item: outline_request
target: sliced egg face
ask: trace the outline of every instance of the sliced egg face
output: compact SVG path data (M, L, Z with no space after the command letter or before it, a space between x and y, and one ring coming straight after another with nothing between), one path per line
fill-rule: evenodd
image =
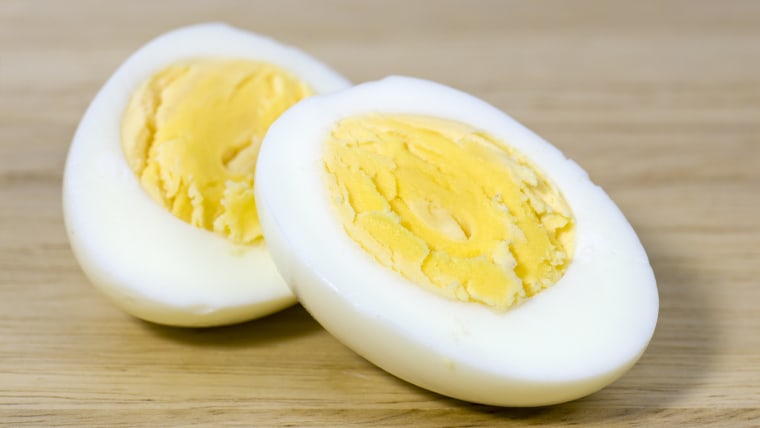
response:
M583 170L554 147L494 107L471 96L439 84L411 78L393 77L302 101L280 117L270 129L261 148L255 190L262 229L278 269L309 312L340 341L381 368L416 385L455 398L492 405L537 406L573 400L596 391L617 379L638 360L652 336L658 315L658 295L654 276L643 247L627 220L603 190L591 182Z
M96 96L81 121L68 153L63 189L65 223L74 253L91 282L131 315L153 322L181 326L212 326L244 321L268 314L293 304L296 300L276 270L262 237L253 196L253 182L258 148L269 125L283 111L302 98L347 87L350 83L325 65L302 52L272 40L221 24L202 24L172 31L148 43L121 65Z

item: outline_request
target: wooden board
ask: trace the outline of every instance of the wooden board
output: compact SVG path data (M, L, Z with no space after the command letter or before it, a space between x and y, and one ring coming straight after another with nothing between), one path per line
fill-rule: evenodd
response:
M363 424L373 426L515 426L532 425L637 426L668 425L760 426L760 103L760 3L751 1L416 1L271 1L267 2L201 1L130 2L5 0L0 3L0 426L331 426ZM662 307L657 331L647 353L626 376L602 391L575 402L538 409L497 408L464 403L421 390L380 371L333 339L299 306L253 323L208 330L166 328L138 321L120 312L88 283L69 250L61 215L61 176L68 146L80 117L103 82L130 53L156 35L178 26L205 21L225 21L299 46L358 82L401 73L440 81L480 96L522 121L580 163L613 197L639 233L658 279Z

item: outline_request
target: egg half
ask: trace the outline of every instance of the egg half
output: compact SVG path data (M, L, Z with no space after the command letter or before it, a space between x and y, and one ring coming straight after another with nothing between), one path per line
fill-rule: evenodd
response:
M253 196L253 178L258 148L269 124L284 110L303 97L347 87L350 83L326 65L300 51L270 39L221 24L200 24L171 31L149 42L122 64L97 94L80 123L68 153L63 182L63 204L66 230L75 255L89 279L119 306L134 316L153 322L179 326L209 326L239 322L266 315L295 303L295 298L277 272L260 233Z
M617 379L639 359L653 334L658 314L658 297L655 279L644 249L628 221L603 190L591 182L584 170L534 133L494 107L470 95L433 82L404 77L391 77L330 94L311 97L292 107L272 125L261 147L255 192L263 232L280 273L309 312L335 337L380 368L423 388L463 400L502 406L538 406L568 401L593 393Z

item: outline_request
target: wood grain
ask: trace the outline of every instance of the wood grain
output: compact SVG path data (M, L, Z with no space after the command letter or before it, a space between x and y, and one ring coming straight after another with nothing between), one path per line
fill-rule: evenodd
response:
M749 1L416 1L208 1L124 2L3 0L0 4L0 426L396 426L581 425L588 426L760 426L760 127L760 3ZM81 115L102 83L129 54L157 34L187 23L222 20L302 47L358 82L393 74L407 74L439 81L478 95L515 116L581 164L614 198L639 233L658 278L662 306L658 328L646 355L622 380L589 397L563 405L534 409L495 408L464 403L421 390L384 373L343 347L298 306L259 321L217 329L187 330L155 326L127 317L102 298L84 278L67 245L60 208L61 175L68 145Z

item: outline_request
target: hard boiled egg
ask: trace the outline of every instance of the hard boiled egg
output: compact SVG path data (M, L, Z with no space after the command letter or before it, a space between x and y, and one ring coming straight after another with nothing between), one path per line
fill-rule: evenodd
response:
M293 304L296 300L274 267L259 228L253 192L253 180L259 144L272 120L302 97L348 87L348 81L319 61L298 50L261 36L220 24L202 24L174 30L146 44L121 65L92 101L78 128L69 151L64 175L63 202L66 227L73 251L89 279L119 306L134 316L153 322L181 326L209 326L238 322L259 317Z
M646 254L632 227L606 193L592 182L584 170L545 141L496 108L465 93L432 82L404 77L392 77L304 100L287 111L271 127L260 150L255 192L262 229L277 267L303 305L335 337L379 367L414 384L448 396L479 403L509 406L539 406L571 400L590 394L616 380L639 359L653 334L658 314L658 297L655 279Z

